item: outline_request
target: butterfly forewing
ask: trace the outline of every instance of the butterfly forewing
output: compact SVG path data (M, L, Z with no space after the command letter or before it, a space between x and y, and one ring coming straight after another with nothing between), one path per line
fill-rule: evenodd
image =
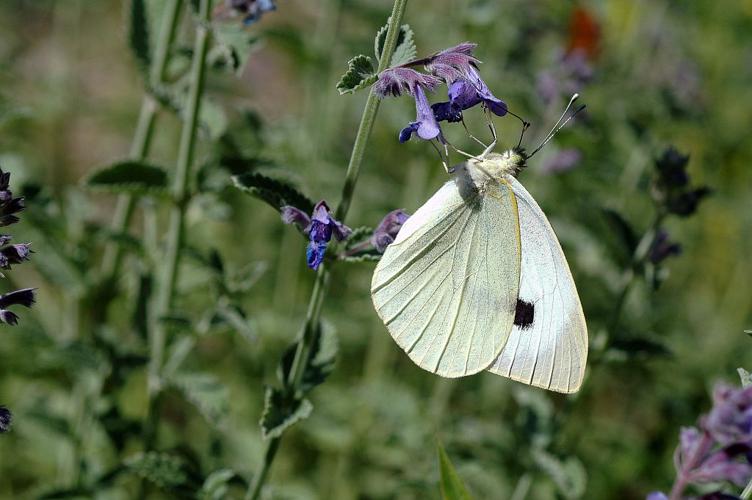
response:
M489 369L492 372L532 385L559 392L569 393L578 390L583 379L588 347L586 324L577 291L566 260L553 229L539 206L523 186L515 178L507 177L517 199L522 246L521 275L518 310L525 313L519 313L511 334L499 357Z
M384 254L375 271L372 283L372 298L377 311L395 340L420 367L445 377L457 377L476 373L488 367L500 353L512 329L519 286L520 260L520 239L516 200L510 185L506 182L492 183L479 192L461 194L456 181L449 181L408 220Z

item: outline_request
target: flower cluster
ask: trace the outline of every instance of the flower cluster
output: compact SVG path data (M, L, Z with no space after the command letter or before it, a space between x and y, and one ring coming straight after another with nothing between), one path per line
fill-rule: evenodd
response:
M20 197L14 197L9 187L10 181L10 173L4 172L0 168L0 227L11 225L19 221L17 214L24 209L24 199ZM0 323L14 325L18 323L18 316L7 308L14 305L22 305L30 308L35 299L35 289L28 288L0 295ZM31 252L30 243L11 244L12 236L0 234L0 269L9 270L12 264L18 264L28 259Z
M681 153L673 147L668 147L655 162L656 175L652 187L653 198L660 212L667 215L671 214L683 217L687 217L695 213L700 202L712 192L707 186L694 187L690 186L690 178L687 172L689 156ZM659 228L649 250L648 257L653 264L659 264L668 257L679 255L682 249L678 243L671 241L665 229Z
M320 266L324 259L327 247L333 236L338 241L344 240L352 233L351 229L338 221L331 215L328 205L322 200L316 204L310 217L304 212L296 207L286 206L281 208L283 222L296 225L310 239L306 253L308 267L315 270Z
M263 14L270 11L276 10L276 6L273 0L226 0L225 3L224 8L229 10L236 14L243 16L243 23L247 26L259 21Z
M647 496L647 500L678 500L684 498L683 493L688 485L710 483L729 482L739 487L745 486L752 478L752 385L741 389L719 383L715 388L713 396L714 404L709 414L700 418L698 427L681 428L680 443L675 452L674 459L677 475L670 497L660 492L654 492ZM720 499L735 499L739 497L720 492L716 492L699 497L703 500Z
M295 225L309 240L306 252L307 266L315 270L320 266L324 259L328 245L333 236L337 241L343 241L350 237L352 230L337 220L331 215L328 205L322 199L314 208L311 217L303 211L293 206L285 206L280 209L283 223ZM369 248L375 249L379 253L383 253L388 245L393 242L402 226L410 216L404 210L400 209L388 213L383 219L367 240L352 247L347 255L353 255Z
M409 94L415 98L417 119L399 132L399 142L406 142L415 134L423 140L437 139L444 143L439 121L458 122L462 120L462 112L477 105L481 104L498 116L504 116L508 111L506 103L493 95L478 73L478 61L473 55L476 44L465 42L422 59L383 71L374 85L374 92L381 97ZM446 83L448 90L448 101L430 105L425 92L434 90L442 82ZM423 64L427 74L414 70L410 66Z

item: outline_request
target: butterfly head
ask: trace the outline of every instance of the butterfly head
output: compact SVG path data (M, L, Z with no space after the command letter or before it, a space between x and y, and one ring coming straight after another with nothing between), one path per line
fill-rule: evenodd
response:
M489 177L496 180L500 180L509 175L516 176L526 165L527 156L523 148L513 148L500 153L491 152L476 158L469 159L467 163L469 170L477 170Z

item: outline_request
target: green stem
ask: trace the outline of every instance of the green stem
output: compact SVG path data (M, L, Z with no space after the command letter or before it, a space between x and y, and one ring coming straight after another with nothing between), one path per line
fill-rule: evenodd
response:
M201 0L190 77L190 85L186 107L186 112L182 128L172 194L174 199L174 206L170 209L169 224L167 232L166 253L164 257L164 270L156 299L154 315L151 319L150 338L149 393L151 422L156 411L156 401L161 389L161 374L167 333L164 323L158 320L170 313L174 296L181 248L183 242L185 227L185 213L189 198L189 186L190 172L193 161L197 134L201 101L205 77L205 62L210 40L209 24L211 8L211 0Z
M749 500L752 496L752 480L750 480L750 481L745 488L739 497L743 500Z
M155 49L154 60L150 69L149 84L153 86L159 85L163 80L169 58L170 49L174 38L180 11L182 4L182 0L168 0L162 19L159 35ZM150 148L158 106L152 96L147 93L143 97L136 129L130 150L130 158L136 160L143 160L148 154ZM135 208L136 198L130 195L121 195L118 201L112 224L112 231L116 234L126 231L130 223ZM102 264L102 275L106 278L117 277L122 261L122 246L112 241L105 249Z
M312 344L319 322L320 315L329 280L329 271L324 263L318 271L309 303L303 330L297 346L287 383L288 389L296 395L299 391L301 382L312 348ZM371 91L367 99L356 136L346 174L340 203L335 212L335 217L340 221L344 221L350 206L359 175L361 165L379 107L379 97ZM378 69L379 73L387 68L397 44L399 30L408 0L395 0L389 22L382 55ZM281 441L281 436L269 439L266 443L261 471L253 478L245 499L256 500L259 496Z

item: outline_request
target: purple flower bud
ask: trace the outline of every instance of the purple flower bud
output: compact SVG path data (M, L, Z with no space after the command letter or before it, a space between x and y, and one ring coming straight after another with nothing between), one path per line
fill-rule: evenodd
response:
M474 67L470 66L466 74L460 77L449 85L448 93L449 101L435 104L433 106L433 110L438 121L446 120L450 122L456 122L461 120L463 111L483 102L493 113L499 116L504 116L508 111L507 104L493 95Z
M690 216L696 212L700 202L706 197L712 193L712 190L706 186L701 187L685 191L684 191L673 196L670 196L667 202L667 208L669 212L684 217Z
M675 256L681 254L682 248L680 244L669 241L668 233L663 229L659 229L656 235L648 254L649 260L654 264L658 264L670 256Z
M410 216L404 210L399 209L388 213L382 220L374 231L370 241L379 253L383 253L388 245L393 242L402 226Z
M690 156L682 154L672 146L665 150L661 156L655 161L655 165L660 177L659 181L668 188L686 186L689 182L689 178L686 170Z
M377 81L373 86L373 90L375 94L381 97L393 96L398 97L404 94L415 95L416 90L421 88L433 91L441 82L439 78L421 73L413 69L405 67L394 67L386 70L380 73Z
M12 305L22 305L26 307L31 307L35 301L35 288L27 288L0 295L0 309L4 309Z
M416 120L400 131L399 137L399 141L403 143L410 139L415 132L422 140L429 140L437 138L442 141L441 130L427 99L421 87L416 87L414 93L416 105Z
M561 149L546 160L542 166L542 170L547 173L558 173L565 172L574 168L582 159L582 153L577 149L570 148L566 149Z
M281 209L281 216L284 223L289 224L294 224L302 232L306 233L310 224L310 218L306 213L299 209L292 206L283 206Z
M477 45L469 42L464 42L456 46L444 50L435 54L429 58L425 65L425 69L449 84L460 78L465 78L470 79L475 67L479 62L472 54Z
M0 433L4 433L9 431L12 423L12 415L10 411L6 406L0 405Z
M732 448L727 448L714 453L700 463L701 464L687 475L688 480L695 483L702 483L728 481L740 486L745 486L752 476L752 466L748 463L735 460L741 450L735 450Z
M728 445L741 442L752 442L752 385L745 388L737 388L720 383L715 389L713 395L714 405L712 410L704 420L703 425L716 441L723 445Z

